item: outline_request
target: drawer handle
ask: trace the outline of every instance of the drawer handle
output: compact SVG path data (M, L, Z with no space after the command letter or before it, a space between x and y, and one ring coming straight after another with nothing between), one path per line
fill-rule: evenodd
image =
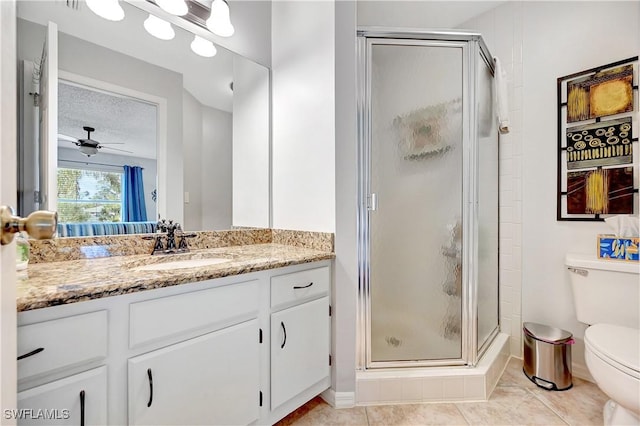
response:
M81 415L80 422L80 426L84 426L85 424L85 392L86 391L82 390L79 395L80 397L80 409Z
M284 339L282 344L281 345L281 349L285 347L286 342L287 338L286 330L285 326L283 322L281 322L281 326L283 330L284 334Z
M150 391L150 395L147 407L151 407L153 399L153 386L152 371L150 368L147 370L149 385Z
M304 286L294 286L293 289L302 289L311 287L313 284L313 282L310 282L308 285Z
M21 355L17 357L17 360L21 360L37 354L45 350L43 349L45 348L40 347L26 354Z

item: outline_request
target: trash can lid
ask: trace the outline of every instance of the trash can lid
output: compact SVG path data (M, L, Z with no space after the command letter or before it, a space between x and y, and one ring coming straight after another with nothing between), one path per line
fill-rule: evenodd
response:
M553 344L558 344L565 343L572 339L572 333L562 329L532 322L523 322L523 331L534 339Z

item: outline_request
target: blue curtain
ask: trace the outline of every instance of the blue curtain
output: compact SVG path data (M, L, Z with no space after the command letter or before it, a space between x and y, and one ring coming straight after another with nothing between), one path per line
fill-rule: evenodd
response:
M137 166L130 166L124 165L124 187L123 222L136 222L147 221L147 217L144 193L142 172L142 168Z

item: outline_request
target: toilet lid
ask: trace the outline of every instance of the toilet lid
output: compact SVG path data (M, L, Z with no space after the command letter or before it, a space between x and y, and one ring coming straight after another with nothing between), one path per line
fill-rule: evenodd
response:
M587 329L584 336L585 344L597 355L602 359L610 364L635 376L640 373L640 330L632 328L607 324L595 324Z

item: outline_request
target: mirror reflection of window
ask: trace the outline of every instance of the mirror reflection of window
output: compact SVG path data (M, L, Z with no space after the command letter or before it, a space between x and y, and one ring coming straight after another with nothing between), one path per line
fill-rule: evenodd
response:
M58 168L57 175L58 220L63 223L70 222L121 222L123 210L123 173L98 171L94 170L65 168Z

